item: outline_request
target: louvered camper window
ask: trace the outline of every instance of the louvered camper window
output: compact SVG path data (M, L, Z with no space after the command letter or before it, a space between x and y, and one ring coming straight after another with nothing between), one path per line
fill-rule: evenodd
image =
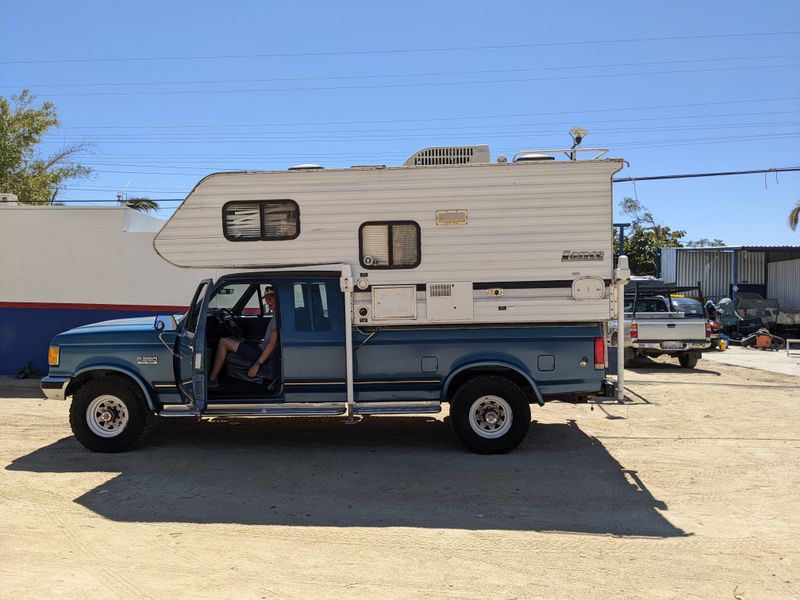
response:
M223 227L223 233L226 239L233 241L284 240L297 238L300 232L299 208L296 202L289 200L271 200L265 201L228 202L223 207L222 213Z
M421 256L420 227L415 221L396 221L394 222L370 222L362 224L359 230L360 256L360 262L363 267L371 269L402 269L415 268L420 264Z

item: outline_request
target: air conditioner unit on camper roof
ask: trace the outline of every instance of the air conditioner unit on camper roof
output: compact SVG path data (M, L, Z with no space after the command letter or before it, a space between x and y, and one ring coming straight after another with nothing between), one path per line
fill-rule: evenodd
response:
M404 166L460 165L459 164L490 163L489 145L479 145L477 146L431 147L420 150L414 154L405 161Z

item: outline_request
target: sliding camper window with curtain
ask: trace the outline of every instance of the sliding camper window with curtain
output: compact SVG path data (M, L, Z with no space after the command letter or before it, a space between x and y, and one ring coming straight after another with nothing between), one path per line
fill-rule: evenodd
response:
M394 221L390 222L369 222L362 224L359 230L360 263L363 267L371 269L408 269L417 267L421 260L421 251L420 228L416 222L410 221Z
M223 236L230 241L263 241L295 239L300 233L299 207L294 200L265 200L263 201L235 201L226 203L222 210Z

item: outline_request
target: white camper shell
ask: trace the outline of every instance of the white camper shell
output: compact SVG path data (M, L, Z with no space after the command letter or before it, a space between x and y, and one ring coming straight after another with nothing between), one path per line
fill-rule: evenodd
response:
M613 275L612 228L612 175L622 168L622 159L562 160L530 160L490 163L486 146L421 150L402 167L356 167L330 170L307 165L286 171L214 173L199 182L153 241L158 255L180 267L259 269L339 263L351 266L354 278L353 319L355 326L503 323L604 323L610 318L610 286Z

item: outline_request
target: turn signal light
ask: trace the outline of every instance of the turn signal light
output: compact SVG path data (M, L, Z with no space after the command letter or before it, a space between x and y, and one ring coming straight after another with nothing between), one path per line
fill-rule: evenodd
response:
M711 335L711 324L707 321L705 324L705 335L706 339L710 339Z
M638 324L636 323L631 323L630 328L630 337L633 339L638 339Z
M596 337L594 340L594 367L596 370L605 369L605 347L604 338L600 337Z
M60 354L58 346L50 346L48 350L48 366L58 366L59 362Z

